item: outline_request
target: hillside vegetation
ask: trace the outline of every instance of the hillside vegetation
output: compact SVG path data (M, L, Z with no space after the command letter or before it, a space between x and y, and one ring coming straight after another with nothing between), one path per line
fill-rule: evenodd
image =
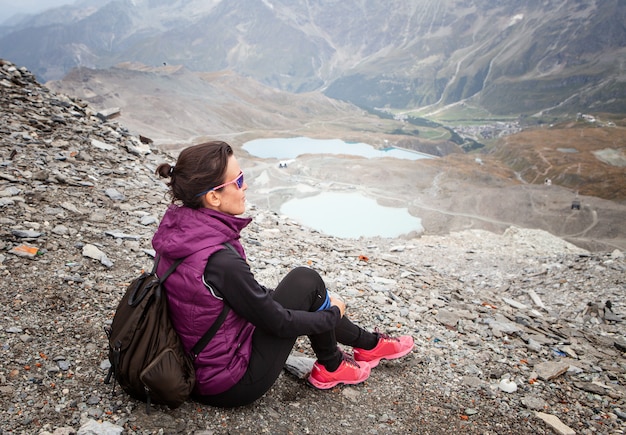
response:
M626 126L594 120L590 121L582 119L572 122L543 128L529 129L502 139L494 149L494 156L516 171L524 182L534 184L540 184L547 181L565 187L580 195L594 196L626 203Z

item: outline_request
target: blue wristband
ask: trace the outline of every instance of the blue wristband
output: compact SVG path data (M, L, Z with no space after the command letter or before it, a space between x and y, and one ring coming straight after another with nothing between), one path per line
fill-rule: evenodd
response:
M321 307L317 310L315 311L321 311L330 308L331 305L330 298L328 291L327 291L325 300Z

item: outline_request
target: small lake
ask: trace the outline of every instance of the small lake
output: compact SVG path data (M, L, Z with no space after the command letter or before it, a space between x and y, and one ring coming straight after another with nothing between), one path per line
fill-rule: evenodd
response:
M307 198L289 200L281 206L280 213L286 215L304 225L328 235L341 238L378 237L394 238L412 232L422 233L424 229L419 218L410 215L407 208L383 207L374 200L355 192L344 193L338 192L324 192ZM433 156L409 150L393 147L377 149L367 143L347 142L337 139L314 139L306 137L296 137L292 138L282 138L256 139L245 143L242 148L253 156L269 159L292 160L306 154L316 155L323 154L359 156L370 159L388 157L400 159L416 160L434 158Z
M367 158L374 158L389 157L403 159L415 160L429 158L433 158L433 156L409 150L394 147L390 147L383 149L377 149L367 143L347 142L337 139L314 139L306 137L296 137L294 138L281 138L257 139L246 142L242 148L254 156L262 158L293 159L305 154L340 154L361 156Z
M406 208L394 208L381 206L374 200L357 193L324 192L318 195L301 199L295 199L288 201L282 205L280 212L292 218L301 224L315 229L327 235L342 238L379 237L394 238L413 231L420 233L424 230L420 219L410 215Z

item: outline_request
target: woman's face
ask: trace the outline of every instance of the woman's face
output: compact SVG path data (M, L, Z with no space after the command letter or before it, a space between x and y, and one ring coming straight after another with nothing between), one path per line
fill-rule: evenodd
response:
M249 187L244 181L240 189L235 181L241 173L240 167L234 155L229 157L224 178L224 183L229 183L220 189L209 192L205 195L203 200L205 207L226 213L232 215L239 215L245 213L245 191Z

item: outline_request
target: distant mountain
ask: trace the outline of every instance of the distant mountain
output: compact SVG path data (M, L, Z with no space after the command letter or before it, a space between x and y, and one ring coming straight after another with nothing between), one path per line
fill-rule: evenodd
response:
M317 90L368 109L385 107L404 110L427 106L437 107L464 101L483 108L495 115L592 112L626 113L626 2L617 0L422 0L415 2L400 0L378 2L363 0L181 0L118 0L110 1L89 1L18 21L13 26L0 29L0 56L27 67L42 80L59 79L76 66L107 68L120 62L139 62L153 66L180 64L193 71L231 70L282 90L298 93Z

